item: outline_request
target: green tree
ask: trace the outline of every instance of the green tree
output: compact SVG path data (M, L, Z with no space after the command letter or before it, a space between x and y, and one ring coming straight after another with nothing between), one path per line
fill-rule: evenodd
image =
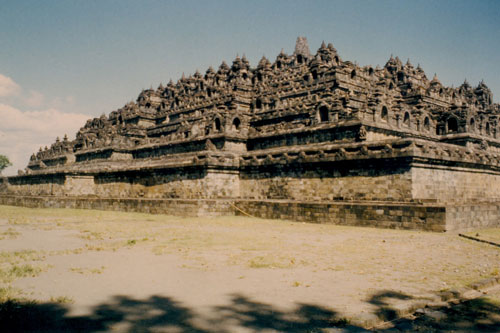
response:
M12 164L6 156L2 155L0 155L0 175L3 170L4 169L12 165Z

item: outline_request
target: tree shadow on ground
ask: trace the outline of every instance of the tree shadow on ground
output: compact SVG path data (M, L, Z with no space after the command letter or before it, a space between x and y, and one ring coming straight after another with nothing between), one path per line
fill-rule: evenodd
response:
M421 309L411 318L406 318L400 319L394 322L394 330L406 332L416 332L414 331L427 332L500 332L500 304L483 297L443 307L432 307Z
M376 306L375 314L382 320L387 321L392 321L389 329L376 331L407 332L440 332L444 331L463 332L500 332L500 303L497 303L485 297L478 298L461 302L457 301L451 302L445 306L432 306L419 309L413 314L405 318L398 318L398 309L392 305L396 301L406 301L414 299L413 297L402 293L391 291L383 291L373 295L367 302ZM459 299L459 293L448 292L448 297L455 299Z
M271 330L289 332L314 332L324 328L332 328L347 325L345 321L336 319L336 313L330 310L315 305L299 304L294 311L284 312L270 305L253 301L242 295L234 295L229 305L214 308L215 318L204 318L185 306L168 297L155 296L142 300L135 299L125 296L116 296L108 303L97 305L89 315L76 317L68 316L68 307L62 304L50 303L39 303L16 301L11 301L0 303L0 332L99 332L113 330L128 332L155 332L159 331L174 332L231 332L238 328L245 327L254 331Z
M298 304L294 310L285 311L271 305L258 302L240 294L232 295L229 305L212 308L213 317L208 318L198 314L193 310L168 297L154 296L140 300L125 296L116 296L108 302L95 306L91 314L84 316L70 316L66 305L54 303L37 303L22 301L8 301L0 304L0 332L98 332L114 330L122 332L231 332L245 327L249 331L310 332L356 332L367 331L360 327L351 325L335 311L320 306L309 304ZM483 298L445 307L424 309L411 319L401 319L394 321L391 330L396 332L429 331L500 331L500 305ZM368 302L376 307L375 313L381 318L387 320L395 318L397 310L390 308L391 300L411 300L410 296L391 291L385 291L373 295Z
M391 306L392 301L411 300L413 297L398 292L392 291L381 291L371 296L371 297L367 302L377 307L374 313L380 320L388 321L396 319L398 315L397 311Z

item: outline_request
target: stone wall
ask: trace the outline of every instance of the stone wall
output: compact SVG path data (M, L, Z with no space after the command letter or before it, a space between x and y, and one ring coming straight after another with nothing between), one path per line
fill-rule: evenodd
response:
M0 194L2 193L6 193L7 191L7 182L8 182L7 178L5 178L1 176L0 177Z
M464 231L473 229L493 227L500 227L500 203L496 202L491 203L482 203L463 205L450 206L446 208L447 230L452 231Z
M324 164L313 166L302 165L275 167L266 169L250 170L242 174L240 188L241 198L250 199L283 199L312 201L331 200L374 200L397 201L407 201L411 200L412 176L408 165L395 163L386 165L380 161L365 161L364 166L357 162L351 163Z
M65 195L65 175L39 175L41 176L23 177L10 177L7 181L7 185L4 189L8 192L17 195L29 195L38 196L42 195L61 196Z
M65 191L65 195L72 196L95 195L94 176L66 176L64 185Z
M500 226L500 203L486 203L450 206L439 204L396 203L391 204L378 202L310 202L283 200L184 199L119 198L32 196L0 195L0 204L39 208L70 208L124 211L174 215L179 216L200 216L207 217L237 215L315 223L400 229L408 229L438 232L451 231L461 231L470 229Z
M184 199L209 198L232 198L239 197L239 176L237 171L225 170L215 170L203 168L185 168L181 169L171 168L172 169L132 172L117 172L93 175L61 175L30 177L22 177L10 178L8 187L4 185L1 193L10 193L14 195L53 196L96 196L102 198L180 198Z
M449 203L460 202L464 203L482 201L489 201L500 200L500 173L495 171L487 170L430 165L416 165L412 167L411 175L412 191L412 198L419 200L434 200L440 202Z
M231 198L239 196L239 189L238 174L234 172L222 170L209 170L205 169L191 168L180 171L175 169L158 170L146 172L124 173L103 174L95 176L95 194L100 197L107 198L133 198L137 197L152 198L173 198L194 199L198 198L202 199L211 198Z
M182 199L157 199L135 198L101 198L79 197L26 196L0 195L0 204L36 208L62 208L85 209L91 209L134 212L140 212L156 214L163 214L179 216L201 216L208 217L224 215L234 215L232 206L230 201L226 200Z
M368 203L352 202L341 203L337 202L325 202L319 203L279 200L256 201L252 200L240 200L236 202L236 207L241 210L236 210L236 215L244 215L242 211L257 217L319 223L343 225L376 227L398 229L410 229L443 232L447 230L446 223L446 208L442 206L427 206L401 203L395 204L385 204L373 202Z
M258 200L202 199L158 199L136 198L110 198L31 196L11 196L0 195L0 204L12 205L37 208L72 208L110 210L166 214L179 216L193 216L252 215L256 217L288 220L306 222L399 229L410 229L443 232L450 229L455 231L456 227L448 228L446 219L449 215L444 206L424 206L407 203L391 204L350 202L325 202L317 203L280 200ZM476 217L481 214L481 210L476 210ZM500 214L500 210L496 209L496 214Z

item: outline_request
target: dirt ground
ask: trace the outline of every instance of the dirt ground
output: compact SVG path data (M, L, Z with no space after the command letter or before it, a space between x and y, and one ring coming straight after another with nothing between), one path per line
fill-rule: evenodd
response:
M466 286L473 282L498 275L500 268L500 248L466 239L452 233L436 233L322 225L241 217L201 218L184 218L161 215L83 210L40 209L0 206L0 324L10 322L9 330L30 331L137 331L164 332L346 331L360 331L359 318L380 314L388 308L406 301L433 299L440 292ZM500 293L493 292L489 297L480 299L494 314L500 307ZM470 233L497 239L500 233L498 228ZM407 322L399 321L393 329L416 329ZM411 323L416 325L429 314L423 313ZM500 319L487 315L493 326L499 324Z

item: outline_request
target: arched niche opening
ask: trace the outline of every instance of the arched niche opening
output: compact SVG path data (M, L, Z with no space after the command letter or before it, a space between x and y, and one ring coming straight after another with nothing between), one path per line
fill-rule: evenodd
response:
M298 64L302 64L304 61L303 56L299 54L297 56L297 62Z
M352 70L350 75L351 79L354 79L357 75L356 70Z
M234 131L235 129L237 132L240 128L241 122L239 118L234 118L232 123L232 127Z
M259 98L257 98L255 104L256 109L261 109L262 107L262 100Z
M490 135L491 134L490 125L489 123L486 123L485 129L486 135Z
M388 121L388 110L386 106L382 106L381 113L381 119L386 122Z
M214 128L216 132L220 132L222 128L220 119L218 118L216 118L214 122Z
M407 127L410 127L410 116L409 112L405 112L403 120L403 125Z
M429 117L425 117L424 122L424 130L426 131L430 131L430 121Z
M458 120L454 117L450 117L447 121L447 133L457 133L458 131Z
M319 121L321 122L325 122L329 121L329 111L327 107L323 105L323 106L320 107L318 111Z

